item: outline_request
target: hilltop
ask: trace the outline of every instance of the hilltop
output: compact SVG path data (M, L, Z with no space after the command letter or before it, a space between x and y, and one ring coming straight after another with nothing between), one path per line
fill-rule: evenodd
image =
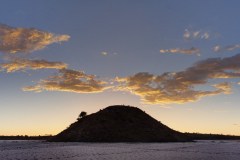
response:
M174 130L170 128L158 121L153 118L140 109L135 107L119 105L110 106L100 111L86 116L81 118L77 121L73 123L66 129L60 133L50 139L50 141L73 142L181 142L190 141L192 140L182 133Z

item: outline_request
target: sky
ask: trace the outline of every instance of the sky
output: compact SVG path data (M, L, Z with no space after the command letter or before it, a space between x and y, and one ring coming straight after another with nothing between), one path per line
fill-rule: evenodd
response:
M121 104L136 106L143 110L156 119L176 130L183 132L192 132L240 135L239 99L240 93L240 39L240 23L238 19L240 1L236 0L204 0L198 1L186 0L182 1L174 0L119 0L80 0L65 1L61 0L1 0L0 13L0 89L1 100L0 107L0 135L36 135L57 134L75 121L81 111L85 111L89 114L96 112L110 105Z

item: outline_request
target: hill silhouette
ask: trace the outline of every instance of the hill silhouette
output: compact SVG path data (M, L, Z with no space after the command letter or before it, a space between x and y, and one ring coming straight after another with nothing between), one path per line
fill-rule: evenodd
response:
M66 129L60 133L50 139L50 141L73 142L175 142L192 141L189 137L184 134L174 130L170 128L158 121L153 118L140 109L135 107L119 105L111 106L92 114L82 117L72 124Z

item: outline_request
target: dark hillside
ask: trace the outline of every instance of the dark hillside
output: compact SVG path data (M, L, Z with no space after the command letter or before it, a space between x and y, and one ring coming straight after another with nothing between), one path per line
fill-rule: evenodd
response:
M72 124L68 128L57 135L50 139L50 141L54 141L87 142L171 142L186 141L190 141L190 139L182 133L173 130L153 118L138 108L127 106L118 105L114 106L110 106L98 112L84 117L80 119L76 122Z

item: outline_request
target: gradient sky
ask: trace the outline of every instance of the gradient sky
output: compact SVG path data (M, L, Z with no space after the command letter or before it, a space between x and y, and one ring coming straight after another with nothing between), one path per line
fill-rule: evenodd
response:
M85 111L89 114L111 105L118 104L125 104L139 107L158 120L176 130L184 132L196 132L240 135L239 99L240 93L240 51L240 24L238 20L240 1L236 0L204 0L198 1L186 0L182 1L176 0L118 0L80 0L43 0L39 1L25 0L1 0L0 11L0 54L1 58L0 87L1 102L0 107L0 135L33 135L56 134L64 129L71 123L75 121L81 111Z

